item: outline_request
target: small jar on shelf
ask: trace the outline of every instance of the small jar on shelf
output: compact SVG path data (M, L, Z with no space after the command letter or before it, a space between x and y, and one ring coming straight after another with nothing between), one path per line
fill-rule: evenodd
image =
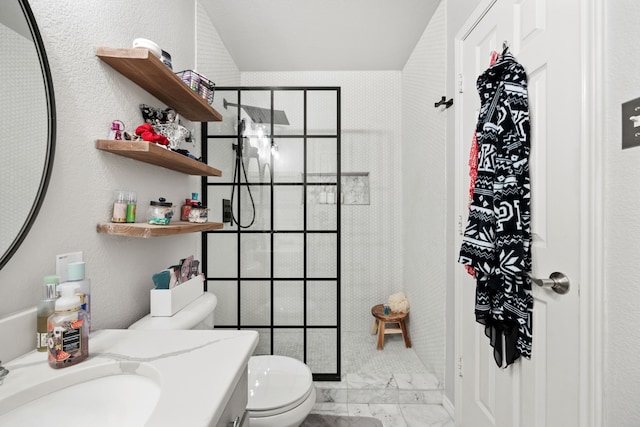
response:
M171 202L167 202L165 198L160 197L158 201L151 201L149 207L147 211L147 223L155 225L169 225L174 214L174 210L173 206Z

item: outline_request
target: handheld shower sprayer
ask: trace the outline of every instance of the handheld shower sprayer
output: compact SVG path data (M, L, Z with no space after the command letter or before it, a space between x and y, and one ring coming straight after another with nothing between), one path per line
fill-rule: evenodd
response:
M233 208L236 184L239 192L241 188L240 184L241 176L244 176L245 182L249 182L247 175L244 159L247 157L256 159L258 163L258 168L260 168L260 162L257 148L253 147L249 142L249 138L245 137L246 126L246 122L243 117L238 124L237 129L238 135L237 143L232 144L232 149L236 151L236 156L234 172L233 184L231 191L230 203ZM239 220L235 217L232 207L231 215L232 223L237 224L239 228L249 228L254 224L256 217L256 211L255 202L249 186L246 186L251 203L253 211L251 222L247 225L242 225ZM226 107L226 99L224 102Z

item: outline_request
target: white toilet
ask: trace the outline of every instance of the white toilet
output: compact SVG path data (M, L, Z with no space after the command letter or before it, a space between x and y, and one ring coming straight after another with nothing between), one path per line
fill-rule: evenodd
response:
M307 365L294 358L274 355L251 356L248 365L248 399L247 410L249 414L251 427L298 427L308 415L316 400L316 392L311 372ZM131 325L129 329L213 329L213 313L218 299L211 293L204 294L171 317L154 317L148 315Z

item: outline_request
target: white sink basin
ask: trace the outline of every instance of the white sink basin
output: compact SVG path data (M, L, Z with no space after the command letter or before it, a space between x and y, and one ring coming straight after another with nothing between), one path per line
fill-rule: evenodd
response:
M70 425L134 427L158 427L183 425L193 427L204 427L218 424L232 393L246 369L248 360L256 346L258 337L254 331L163 331L141 330L104 330L91 333L88 359L78 364L60 369L53 369L48 366L46 353L31 352L3 365L10 371L0 388L0 426L66 426Z
M31 426L39 425L55 427L69 426L71 420L82 420L82 424L96 427L123 426L127 425L138 426L144 425L154 410L160 395L160 386L156 379L136 374L106 375L59 389L56 384L63 381L50 382L27 389L14 399L15 408L0 416L0 425ZM84 373L86 376L101 375L104 370L99 367ZM31 400L40 394L42 397Z

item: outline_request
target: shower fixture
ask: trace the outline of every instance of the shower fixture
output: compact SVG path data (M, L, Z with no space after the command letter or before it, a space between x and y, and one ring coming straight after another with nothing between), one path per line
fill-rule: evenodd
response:
M276 142L272 140L271 145L271 154L275 159L279 159L279 148Z
M238 104L229 102L225 99L223 99L223 105L226 110L228 106L238 107L240 106L249 116L253 123L271 123L271 109ZM273 124L278 125L288 125L290 124L284 110L273 110Z
M233 182L240 182L241 178L241 174L244 175L245 182L248 182L248 178L244 161L244 157L249 157L249 162L253 157L257 160L259 170L260 168L260 161L258 153L258 149L252 146L249 139L245 135L247 128L245 119L241 119L237 126L238 138L238 144L232 144L232 149L236 151L236 156ZM253 212L252 219L248 225L242 225L240 222L240 218L237 219L233 213L233 209L231 209L231 224L237 224L239 228L249 228L254 224L256 217L256 207L250 187L247 187L247 191L251 202ZM230 200L230 205L233 206L233 204L235 193L235 184L232 188Z
M216 320L216 329L256 330L260 338L256 353L292 356L306 363L312 371L314 381L341 381L342 328L341 219L342 205L338 203L321 205L314 203L315 195L330 187L332 195L340 194L340 180L334 177L341 175L341 96L339 87L310 86L272 87L217 87L217 104L224 113L223 123L202 123L203 160L210 160L209 154L224 160L224 177L203 181L202 194L223 199L222 216L232 223L202 239L203 265L209 292L227 296L227 304Z
M254 158L258 160L258 165L260 164L259 151L258 147L255 147L252 143L253 138L251 134L248 130L245 119L241 119L238 125L238 134L239 142L236 144L232 144L233 151L236 151L236 156L239 157L250 158L248 159Z

